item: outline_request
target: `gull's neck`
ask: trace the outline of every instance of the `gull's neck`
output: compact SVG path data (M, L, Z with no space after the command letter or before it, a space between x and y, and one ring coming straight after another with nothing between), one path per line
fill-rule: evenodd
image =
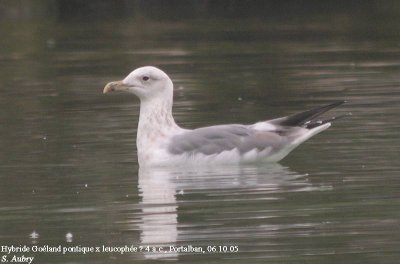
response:
M145 153L153 148L156 148L163 144L168 136L180 129L177 124L176 124L172 115L172 107L173 101L172 96L149 98L141 100L140 109L140 113L137 136L137 144L139 160L144 158Z
M157 98L142 100L140 106L139 129L143 128L148 129L152 128L152 131L159 130L168 130L172 128L176 128L177 126L172 115L172 99Z

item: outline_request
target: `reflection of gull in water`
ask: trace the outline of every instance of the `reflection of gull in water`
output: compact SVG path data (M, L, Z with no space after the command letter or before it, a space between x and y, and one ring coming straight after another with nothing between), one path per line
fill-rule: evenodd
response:
M152 245L174 245L177 240L177 217L176 188L171 178L173 177L173 172L166 170L151 170L139 169L139 187L142 198L142 223L140 227L141 229L141 243L143 246ZM149 253L145 256L149 258L171 257L175 257L177 254L166 254Z
M142 202L143 226L141 240L142 244L146 245L151 244L158 244L175 242L177 238L177 233L176 229L177 221L177 216L176 211L177 207L175 194L175 186L171 178L174 175L165 171L159 171L139 169L139 186L142 197Z
M257 200L274 199L279 192L300 191L309 191L321 188L317 186L313 187L308 181L306 175L300 175L278 164L265 166L223 166L196 168L139 168L139 190L142 197L141 205L142 211L139 227L141 231L141 245L162 245L166 246L173 245L188 245L188 240L192 244L197 242L201 236L196 228L191 229L187 223L180 232L178 219L178 204L186 205L191 203L193 198L192 194L201 194L215 202L227 201L227 198L241 200L249 204L249 206ZM167 254L151 253L145 253L146 258L175 258L180 254L175 252ZM200 224L208 227L214 224L212 213ZM219 220L231 217L230 212L219 212ZM195 200L196 206L209 206L209 201ZM243 212L240 217L244 219L249 216ZM180 212L185 212L185 206Z

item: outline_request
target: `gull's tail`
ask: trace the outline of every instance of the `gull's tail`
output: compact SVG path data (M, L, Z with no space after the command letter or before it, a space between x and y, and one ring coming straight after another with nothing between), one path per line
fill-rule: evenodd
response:
M336 107L345 103L347 101L338 101L324 106L315 108L310 110L295 114L286 117L275 119L270 121L270 123L282 126L298 126L303 127L308 129L312 129L343 117L348 115L343 115L335 117L332 117L324 119L317 118L324 113Z

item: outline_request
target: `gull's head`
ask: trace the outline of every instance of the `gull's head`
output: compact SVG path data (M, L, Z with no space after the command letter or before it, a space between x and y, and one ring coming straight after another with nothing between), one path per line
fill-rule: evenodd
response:
M155 67L151 66L146 66L134 70L127 76L123 80L110 82L104 87L103 93L107 93L113 91L124 91L135 94L137 96L142 100L160 97L172 96L173 89L173 85L171 80L166 73L159 69Z

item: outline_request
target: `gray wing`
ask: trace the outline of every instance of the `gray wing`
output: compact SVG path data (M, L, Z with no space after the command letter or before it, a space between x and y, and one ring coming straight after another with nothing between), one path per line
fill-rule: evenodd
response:
M344 103L344 101L338 101L333 103L289 116L258 123L249 126L241 125L223 125L206 127L184 132L185 133L173 137L168 147L169 152L173 154L194 154L201 153L207 155L216 154L236 148L242 154L255 149L262 151L267 148L272 148L271 151L276 152L288 147L290 145L297 145L306 140L310 137L320 132L328 127L325 124L337 119L341 116L324 119L316 119L322 114Z
M207 155L217 154L226 151L231 150L236 148L242 154L252 150L257 149L261 151L267 148L271 147L276 150L287 144L289 140L288 134L291 134L292 132L283 128L275 131L259 131L251 128L251 126L239 125L220 125L216 126L206 127L188 131L182 134L173 137L168 147L168 151L173 154L196 154L201 153Z

